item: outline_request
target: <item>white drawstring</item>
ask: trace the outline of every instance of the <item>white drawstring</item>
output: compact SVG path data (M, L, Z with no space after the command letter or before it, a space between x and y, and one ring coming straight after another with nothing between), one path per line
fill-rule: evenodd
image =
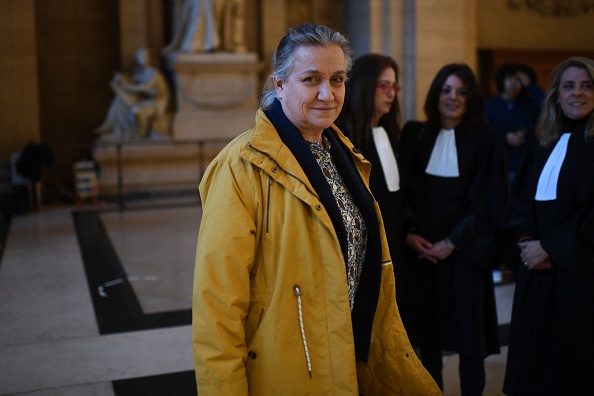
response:
M312 373L311 364L306 338L304 329L302 311L301 292L300 288L296 283L293 287L294 293L297 298L298 304L298 314L301 333L302 339L304 345L305 353L308 369L309 377L312 378Z

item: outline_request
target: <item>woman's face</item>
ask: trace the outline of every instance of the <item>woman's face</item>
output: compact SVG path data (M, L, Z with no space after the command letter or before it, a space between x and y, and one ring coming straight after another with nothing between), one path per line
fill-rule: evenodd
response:
M562 73L559 86L559 93L558 102L564 114L571 119L580 119L591 113L594 108L594 84L591 77L586 69L575 67L570 67Z
M296 49L293 67L285 80L274 79L275 88L285 114L294 125L299 129L303 136L319 139L323 130L329 127L337 118L342 108L345 94L346 64L345 56L341 47L337 45L332 45L328 47L318 46L303 46Z
M398 92L400 88L397 83L396 72L392 67L388 67L378 76L374 99L374 112L373 127L377 126L380 118L389 113Z
M450 129L459 124L463 119L467 106L466 88L461 80L456 75L452 74L446 80L441 90L439 98L438 109L441 117L442 127Z
M507 99L513 100L518 97L522 89L522 85L519 77L515 74L507 74L504 76L503 85L504 89L503 96Z

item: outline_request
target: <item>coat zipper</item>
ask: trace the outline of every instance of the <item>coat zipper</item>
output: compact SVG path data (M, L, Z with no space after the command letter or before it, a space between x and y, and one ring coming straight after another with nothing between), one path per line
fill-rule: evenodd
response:
M303 322L302 309L301 293L301 289L299 285L295 284L293 288L294 293L297 298L298 306L298 315L301 334L302 339L304 347L305 355L308 368L308 373L310 380L312 377L312 371L310 358L306 339Z

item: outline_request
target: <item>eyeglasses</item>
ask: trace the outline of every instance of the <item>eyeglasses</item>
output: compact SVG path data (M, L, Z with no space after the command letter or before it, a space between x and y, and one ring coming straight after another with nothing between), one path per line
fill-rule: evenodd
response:
M377 84L377 88L382 90L386 95L389 95L393 93L397 94L400 90L401 89L400 85L396 82L397 83L390 83L385 81Z

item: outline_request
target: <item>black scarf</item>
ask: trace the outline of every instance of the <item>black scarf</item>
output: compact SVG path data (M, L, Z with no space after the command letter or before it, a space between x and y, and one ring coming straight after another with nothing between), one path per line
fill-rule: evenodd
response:
M357 358L366 362L368 356L372 327L380 291L382 264L382 250L378 218L373 203L373 198L367 189L356 168L348 150L335 135L331 128L322 131L324 135L331 143L330 153L337 169L365 220L368 234L367 250L351 316L355 343L355 353ZM346 272L347 248L347 234L338 205L329 185L310 149L308 144L299 131L286 116L279 101L275 100L271 106L265 112L268 118L274 126L281 139L298 161L328 213L338 237L345 262Z

